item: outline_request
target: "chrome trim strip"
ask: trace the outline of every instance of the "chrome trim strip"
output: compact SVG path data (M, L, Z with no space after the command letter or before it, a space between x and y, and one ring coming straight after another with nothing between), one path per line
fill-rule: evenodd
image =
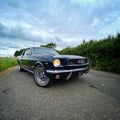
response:
M83 71L88 69L88 67L86 68L81 68L77 69L65 70L46 70L47 73L56 74L61 73L65 73L68 72L66 73L72 72Z
M84 63L86 64L79 64L67 65L70 66L80 66L89 65L89 63Z
M27 71L33 74L34 72L26 68L25 69L22 65L21 69L22 68Z
M72 72L70 72L68 76L67 75L66 80L69 80L72 74Z

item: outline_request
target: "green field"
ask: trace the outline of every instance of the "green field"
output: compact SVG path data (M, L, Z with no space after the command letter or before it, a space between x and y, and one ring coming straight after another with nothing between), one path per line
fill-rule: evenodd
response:
M13 57L2 57L4 58L0 58L0 72L1 72L9 68L17 65L17 59Z

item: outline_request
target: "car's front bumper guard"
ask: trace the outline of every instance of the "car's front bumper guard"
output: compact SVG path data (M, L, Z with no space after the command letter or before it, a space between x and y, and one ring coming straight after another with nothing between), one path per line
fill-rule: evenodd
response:
M89 69L88 67L84 68L75 69L65 70L48 70L45 72L52 74L67 73L76 72L82 71L86 71L84 72L87 73Z
M65 70L47 70L46 72L50 74L56 74L65 73L69 73L67 77L66 76L66 80L69 80L72 74L72 72L80 72L80 76L81 75L84 73L82 72L87 73L88 73L89 69L89 67L84 68L75 69Z

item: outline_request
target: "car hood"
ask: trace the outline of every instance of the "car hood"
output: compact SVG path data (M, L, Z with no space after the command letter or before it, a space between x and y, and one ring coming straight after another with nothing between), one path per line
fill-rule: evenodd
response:
M33 56L33 59L37 59L43 61L47 61L51 62L55 59L81 59L85 58L81 56L69 55L49 55L45 54L47 55L35 56Z
M85 57L73 55L57 55L52 57L57 58L61 58L74 59L83 59Z

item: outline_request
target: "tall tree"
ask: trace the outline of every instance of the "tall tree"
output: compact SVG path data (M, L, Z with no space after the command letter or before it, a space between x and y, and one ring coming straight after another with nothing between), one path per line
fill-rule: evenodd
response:
M56 48L56 44L52 42L49 43L45 45L40 45L40 47L44 47L51 48L55 49Z

